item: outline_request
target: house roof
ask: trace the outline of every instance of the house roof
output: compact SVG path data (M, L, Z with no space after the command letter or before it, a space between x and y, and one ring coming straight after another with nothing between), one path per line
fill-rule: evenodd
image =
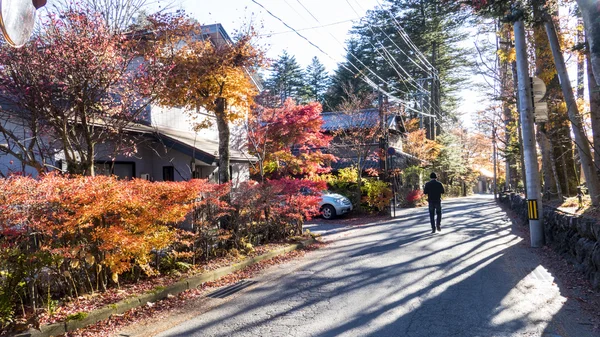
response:
M392 156L393 160L392 167L395 168L404 168L409 166L418 165L424 162L418 158L407 153L401 151L397 148L394 147L395 152ZM338 161L330 163L333 170L337 170L355 165L357 158L353 156L348 152L350 155L346 157L338 157ZM380 165L379 163L379 159L375 158L367 158L364 163L364 169L371 169L369 168L379 169Z
M206 163L211 164L219 160L219 146L218 142L199 137L196 133L164 128L158 128L141 124L135 124L129 127L127 131L148 135L152 137L157 141L184 154ZM230 149L230 161L236 163L257 162L257 158L247 155L240 151Z
M321 114L323 121L322 129L326 131L332 131L357 127L372 127L376 125L380 122L380 117L378 109L374 108L369 109L364 109L356 113L350 114L342 111L328 112L324 112ZM394 114L387 114L387 128L393 130L399 130L398 123L398 116Z

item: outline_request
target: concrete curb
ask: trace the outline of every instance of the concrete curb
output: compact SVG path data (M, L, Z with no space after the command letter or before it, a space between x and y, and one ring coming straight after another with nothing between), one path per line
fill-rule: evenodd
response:
M175 295L183 292L189 289L193 289L206 282L213 281L231 273L245 268L260 262L307 246L316 242L315 238L304 241L274 250L259 256L248 258L238 263L194 276L184 280L175 283L162 289L143 294L114 303L88 313L84 318L46 325L41 326L40 330L30 329L27 331L12 336L17 337L47 337L56 336L88 326L109 318L113 315L118 314L122 314L131 309L145 305L149 302L155 302L163 299L171 295Z

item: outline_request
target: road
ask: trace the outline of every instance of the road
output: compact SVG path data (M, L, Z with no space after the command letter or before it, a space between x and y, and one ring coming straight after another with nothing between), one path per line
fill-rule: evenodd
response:
M202 303L206 311L183 320L158 322L144 330L147 335L165 329L158 336L337 336L476 337L533 336L554 337L595 337L587 318L574 302L563 297L553 278L539 262L537 255L522 238L514 234L506 216L489 195L443 201L442 233L431 234L425 208L401 210L395 219L374 224L350 227L331 225L313 226L313 230L323 232L323 239L330 242L325 248L308 253L304 258L271 268L254 279L254 285L223 299L207 298Z

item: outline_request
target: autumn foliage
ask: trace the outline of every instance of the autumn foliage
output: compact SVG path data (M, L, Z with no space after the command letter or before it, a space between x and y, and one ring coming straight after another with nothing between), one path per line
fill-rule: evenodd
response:
M113 34L101 16L87 8L75 6L47 16L41 26L45 29L35 36L23 48L15 49L5 44L0 47L0 99L3 103L0 109L0 119L6 122L0 125L0 136L7 144L1 151L12 155L25 165L33 168L40 174L50 170L56 154L60 152L71 173L93 175L94 165L98 145L111 142L119 153L135 152L135 144L124 140L125 129L142 116L162 87L171 67L171 61L158 62L154 56L161 46L143 44L140 37ZM156 34L162 34L157 27Z
M250 118L248 126L248 140L250 152L259 158L259 164L253 171L254 175L270 178L276 178L294 176L312 176L330 171L328 163L336 159L333 155L326 153L325 149L329 147L332 137L322 132L323 119L321 115L322 107L320 103L314 102L303 105L296 105L292 99L287 99L281 107L271 108L257 107Z
M17 176L0 180L0 268L4 276L0 281L0 330L10 324L17 308L30 312L66 296L74 298L86 293L101 292L125 282L132 282L168 271L173 262L179 261L191 264L234 249L247 251L256 245L301 234L303 221L317 214L319 198L314 195L305 195L299 192L304 187L314 190L323 189L322 183L288 179L268 181L264 183L247 182L231 193L229 184L216 185L205 180L193 180L185 182L151 182L139 179L127 181L105 176L89 177L71 177L51 174L39 179ZM236 220L230 231L219 229L218 222L224 215ZM222 196L233 194L231 203L224 202Z

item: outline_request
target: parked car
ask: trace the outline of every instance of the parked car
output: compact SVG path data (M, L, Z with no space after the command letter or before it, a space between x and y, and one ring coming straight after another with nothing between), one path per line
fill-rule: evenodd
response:
M351 201L346 197L340 194L335 193L331 193L324 191L321 197L320 205L320 211L323 218L329 220L334 218L337 216L345 214L352 211L353 207Z
M306 195L308 194L319 195L321 198L319 205L321 215L323 218L328 220L333 219L337 216L345 214L350 212L353 208L351 201L346 197L340 194L334 193L327 191L314 191L307 188L301 188L301 193Z

